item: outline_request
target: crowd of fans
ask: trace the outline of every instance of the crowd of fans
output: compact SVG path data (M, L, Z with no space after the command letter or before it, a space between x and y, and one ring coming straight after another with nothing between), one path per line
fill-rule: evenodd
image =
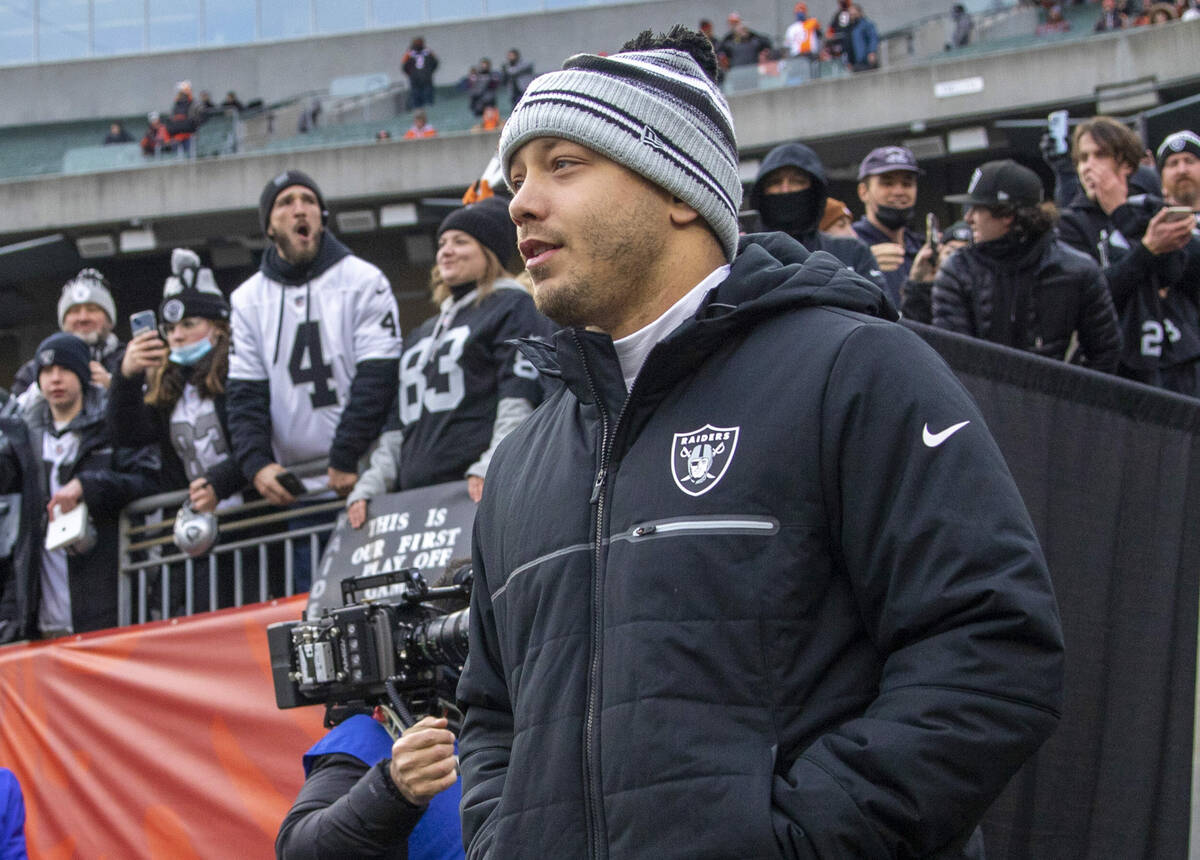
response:
M214 103L208 90L201 90L198 95L194 95L190 81L184 80L176 84L174 98L169 110L164 113L157 110L150 111L147 116L147 125L139 142L143 153L148 157L177 152L189 157L193 155L193 138L199 127L212 117L230 110L242 111L246 108L234 91L228 91L223 101L219 105ZM112 144L131 143L135 140L121 122L113 122L103 141L105 145Z
M59 332L47 337L15 376L3 414L0 492L23 492L30 523L86 505L89 536L71 550L43 550L37 529L27 529L13 557L38 569L41 583L36 636L114 624L117 514L131 500L154 492L187 488L191 509L203 513L256 496L287 507L301 490L281 477L296 463L328 458L327 486L350 498L350 523L361 526L372 495L461 478L478 500L492 449L541 399L536 370L503 344L515 336L546 335L551 325L534 310L517 271L513 226L501 201L491 197L455 212L442 224L431 290L441 312L401 342L397 308L384 275L325 231L326 207L315 180L290 170L269 183L260 201L261 226L271 241L258 274L235 292L230 303L195 253L177 248L154 325L122 344L113 331L119 315L112 289L101 272L87 267L63 286L58 306ZM858 221L846 203L829 197L826 170L813 149L796 141L768 152L747 195L746 229L784 231L812 251L825 251L872 282L906 318L1192 396L1200 396L1200 137L1185 129L1157 142L1153 152L1123 123L1100 115L1077 124L1064 153L1047 141L1042 154L1058 177L1051 202L1036 172L1010 159L980 164L966 188L944 199L964 208L964 218L943 231L917 217L921 167L911 151L897 144L872 150L858 165ZM422 136L428 122L418 109L411 137ZM296 588L307 588L307 568L299 565Z

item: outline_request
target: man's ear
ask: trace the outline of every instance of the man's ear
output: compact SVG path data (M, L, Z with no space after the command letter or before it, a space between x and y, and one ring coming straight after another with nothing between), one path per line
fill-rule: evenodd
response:
M856 187L858 199L863 203L866 204L867 200L867 182L859 182Z
M672 197L669 206L669 215L673 226L680 227L687 225L696 221L700 217L697 211L692 207L677 197Z

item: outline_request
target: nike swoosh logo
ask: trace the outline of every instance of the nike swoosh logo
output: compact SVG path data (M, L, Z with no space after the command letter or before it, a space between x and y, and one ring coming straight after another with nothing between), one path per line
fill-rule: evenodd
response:
M970 423L969 420L953 425L938 433L931 433L927 423L924 425L922 438L925 445L930 448L934 448L939 446L955 433Z

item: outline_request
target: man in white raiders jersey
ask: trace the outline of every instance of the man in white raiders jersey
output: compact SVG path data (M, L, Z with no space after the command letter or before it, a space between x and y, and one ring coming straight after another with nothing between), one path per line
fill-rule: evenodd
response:
M542 400L542 385L536 370L511 342L520 337L550 337L555 326L537 311L530 296L505 267L516 252L516 232L504 199L488 198L450 213L439 227L437 256L431 284L433 300L440 303L440 312L413 332L401 359L397 413L372 457L371 465L348 499L350 524L357 529L365 519L367 499L391 488L408 489L467 478L470 497L478 503L493 450Z
M265 233L274 244L265 251L259 270L232 293L232 336L227 393L228 422L234 452L243 473L261 495L276 504L287 505L296 499L276 479L288 466L328 456L328 486L345 496L357 481L358 461L380 432L394 395L401 342L397 321L397 306L389 284L378 268L355 256L324 227L327 216L323 196L313 179L299 170L287 170L268 182L260 197L260 218Z

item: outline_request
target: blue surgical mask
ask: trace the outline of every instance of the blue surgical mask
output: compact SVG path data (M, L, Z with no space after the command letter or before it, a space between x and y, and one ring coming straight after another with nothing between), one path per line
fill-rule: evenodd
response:
M171 351L169 355L169 360L174 363L185 366L190 366L194 365L212 350L213 344L207 336L193 343Z

